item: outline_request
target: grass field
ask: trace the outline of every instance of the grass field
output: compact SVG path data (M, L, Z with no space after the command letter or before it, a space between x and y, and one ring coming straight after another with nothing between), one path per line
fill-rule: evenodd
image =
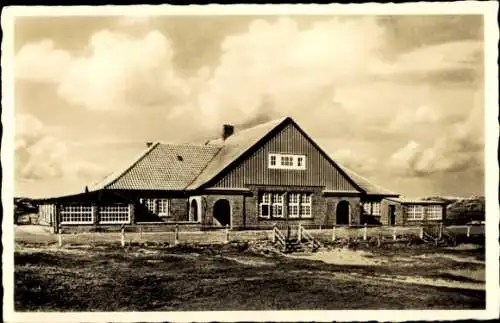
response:
M414 248L355 250L343 248L326 249L314 254L297 254L292 257L274 253L265 242L204 245L152 246L131 246L124 249L103 245L99 247L77 246L63 248L35 246L29 243L17 243L15 253L15 307L17 311L140 311L239 310L330 309L482 309L485 305L484 276L484 249L462 250L437 250L430 248Z

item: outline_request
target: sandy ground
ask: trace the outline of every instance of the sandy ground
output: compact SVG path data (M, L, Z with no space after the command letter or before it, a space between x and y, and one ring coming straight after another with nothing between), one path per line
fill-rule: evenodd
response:
M328 264L341 265L366 266L378 266L386 264L390 262L396 262L400 265L404 265L413 266L422 259L429 261L434 261L440 258L447 259L455 262L476 264L485 266L485 262L469 257L445 254L427 254L415 256L403 257L399 256L390 259L382 256L376 256L369 252L361 250L353 250L346 248L340 248L338 249L323 251L319 251L315 253L299 253L290 255L287 257L317 261L321 261ZM374 279L387 280L396 282L454 288L458 288L478 290L485 290L485 267L477 269L445 269L440 272L475 280L478 282L466 282L453 280L413 276L389 275L379 275L373 276ZM359 276L359 274L345 273L345 275L352 276ZM362 278L368 278L365 273Z
M314 253L297 253L289 255L290 258L299 258L311 260L322 261L329 264L344 265L358 265L363 266L376 265L380 265L386 262L386 261L380 259L372 258L368 258L373 255L368 252L360 250L353 250L346 248L340 248L332 250L324 251L318 251Z

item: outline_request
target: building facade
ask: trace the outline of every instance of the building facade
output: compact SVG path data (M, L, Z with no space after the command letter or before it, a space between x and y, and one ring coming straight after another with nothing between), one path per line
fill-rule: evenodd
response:
M371 224L396 225L408 223L409 212L398 199L399 195L372 183L365 178L332 160L291 118L287 117L235 132L233 126L225 125L221 138L210 140L202 144L178 144L149 143L147 149L123 169L112 174L83 193L38 201L45 221L56 228L63 226L114 226L127 224L159 222L181 225L195 230L220 226L227 226L236 229L248 229L268 227L276 223L297 224L320 226Z

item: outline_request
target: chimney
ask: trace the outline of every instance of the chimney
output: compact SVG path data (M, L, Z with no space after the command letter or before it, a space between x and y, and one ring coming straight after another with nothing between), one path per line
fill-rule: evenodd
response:
M225 124L224 123L223 128L222 139L225 140L234 133L234 127L233 125Z
M147 148L151 147L153 144L153 142L147 142L146 144Z

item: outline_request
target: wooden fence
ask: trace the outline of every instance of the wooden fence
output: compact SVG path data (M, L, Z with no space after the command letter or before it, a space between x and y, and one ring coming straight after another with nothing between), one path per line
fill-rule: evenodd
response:
M66 233L61 229L57 235L57 244L60 248L64 245L81 245L114 244L124 246L139 243L157 243L173 245L178 244L201 243L225 243L238 241L273 240L273 226L265 226L251 230L241 230L237 228L221 227L215 227L211 230L201 231L183 230L181 226L172 226L171 230L165 231L144 230L148 226L135 225L118 227L113 231L104 231L94 230L90 232L78 232ZM402 238L415 237L423 238L425 226L398 227L363 225L361 226L332 226L328 228L318 226L306 228L302 225L302 230L306 230L308 235L321 242L334 242L341 239L366 240L376 238L395 241ZM484 225L467 225L465 226L452 226L444 227L447 231L459 236L484 236ZM298 226L289 226L285 228L288 232L284 235L288 239L297 238L301 231Z

